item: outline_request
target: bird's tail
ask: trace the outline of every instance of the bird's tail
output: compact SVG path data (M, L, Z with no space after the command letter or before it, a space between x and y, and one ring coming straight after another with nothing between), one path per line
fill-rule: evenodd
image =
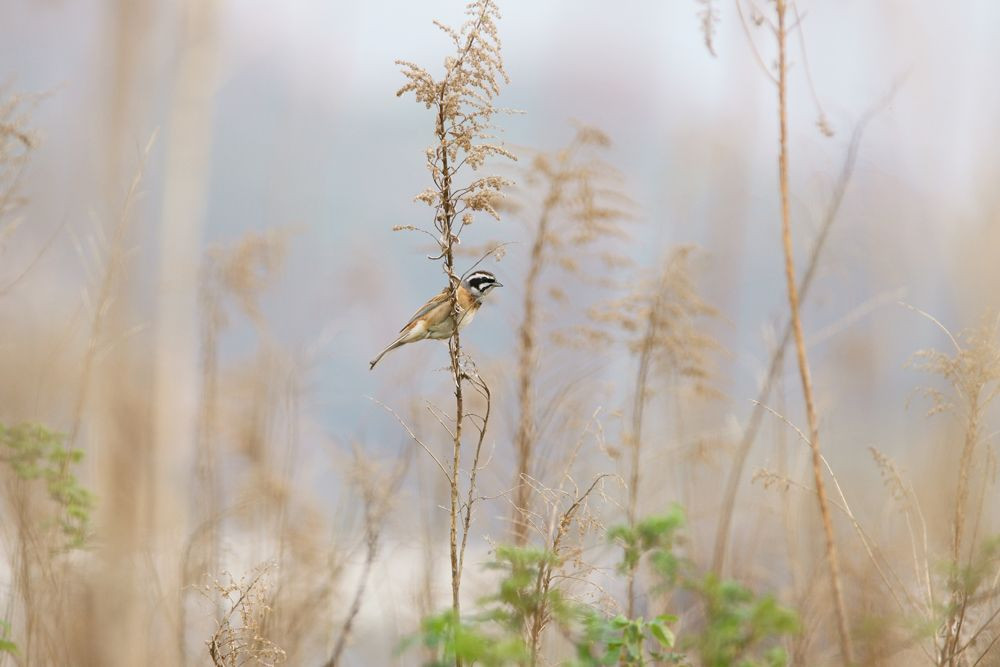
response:
M396 340L380 352L370 363L370 370L373 370L376 364L389 352L406 343L405 336L402 336Z

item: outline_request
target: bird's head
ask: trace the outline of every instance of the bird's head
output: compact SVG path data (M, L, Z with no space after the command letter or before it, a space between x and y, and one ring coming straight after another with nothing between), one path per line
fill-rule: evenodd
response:
M481 299L495 287L502 287L502 285L491 272L481 270L477 270L466 278L462 283L476 300Z

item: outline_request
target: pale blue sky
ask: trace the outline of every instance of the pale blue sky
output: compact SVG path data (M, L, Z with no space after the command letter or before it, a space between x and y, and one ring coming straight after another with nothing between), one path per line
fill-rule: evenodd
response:
M461 22L461 2L361 2L233 0L220 4L218 82L212 113L211 175L203 236L210 242L231 240L248 230L290 225L298 229L283 279L265 303L280 339L294 349L328 337L315 370L315 419L342 438L369 427L392 434L363 396L386 390L412 362L409 349L372 375L365 363L416 306L439 288L439 271L423 259L416 237L390 233L391 225L426 222L426 210L410 199L427 184L421 157L432 127L426 109L393 94L401 82L396 57L438 67L448 43L430 21ZM784 309L777 230L775 93L755 62L731 3L721 2L715 59L704 49L693 0L615 3L588 0L502 1L501 37L512 82L499 101L526 113L499 120L511 145L554 149L568 139L570 118L597 124L616 141L608 160L619 168L642 214L634 248L640 264L653 261L669 243L697 242L705 251L705 290L728 316L722 331L735 375L725 379L741 416L765 354L760 332ZM854 121L897 81L906 77L890 108L872 123L808 318L807 328L820 331L867 300L894 289L960 327L973 313L956 305L951 271L962 264L959 241L982 222L985 169L996 169L1000 88L995 72L1000 5L988 0L966 3L849 0L801 3L812 84L837 133L831 140L819 134L799 43L792 44L791 134L794 210L801 248L819 222ZM50 92L34 119L44 142L24 187L32 198L33 223L47 230L67 216L76 224L116 208L96 189L107 114L109 8L99 0L62 0L9 6L0 25L0 76L21 90ZM139 144L164 123L178 39L175 4L155 4L137 65L139 98L123 132ZM873 369L877 398L898 408L914 379L899 367L909 351L935 341L935 333L892 305L875 311L854 330L893 346ZM507 286L469 334L469 346L494 360L512 354L522 259L517 245L498 270ZM521 229L510 221L473 227L468 240L518 239ZM161 151L153 151L145 224L155 230ZM357 276L375 273L371 298L355 298ZM774 56L766 28L752 32L767 61ZM818 374L837 357L822 346L816 353ZM232 358L249 348L239 333L227 342ZM437 361L444 361L443 346L419 351Z

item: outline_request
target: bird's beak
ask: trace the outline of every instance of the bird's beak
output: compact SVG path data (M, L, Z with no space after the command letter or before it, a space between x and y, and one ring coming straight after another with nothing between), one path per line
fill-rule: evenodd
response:
M498 282L495 282L494 285L496 287L503 287L503 284Z

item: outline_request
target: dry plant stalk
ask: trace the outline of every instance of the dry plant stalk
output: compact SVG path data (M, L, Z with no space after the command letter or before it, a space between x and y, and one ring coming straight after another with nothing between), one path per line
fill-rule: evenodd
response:
M268 605L269 592L265 577L273 562L261 566L248 578L237 581L231 575L228 582L214 580L202 587L202 592L208 599L219 598L229 606L211 637L207 642L209 656L216 667L236 667L250 663L271 667L285 662L285 651L261 635L260 631L271 609Z
M980 326L954 336L938 320L918 310L943 330L953 346L953 354L932 350L922 350L915 355L913 365L919 369L943 377L951 387L953 397L933 389L924 389L932 402L929 414L952 412L964 421L964 432L959 460L952 520L947 607L948 613L943 629L943 644L938 647L937 664L950 667L966 663L964 653L975 644L975 640L985 629L987 623L968 633L969 637L963 642L963 632L966 628L970 606L977 602L969 598L972 592L963 580L962 570L972 567L988 481L984 479L971 536L967 527L971 480L976 452L984 441L982 432L987 410L1000 394L1000 346L997 342L1000 331L1000 316L985 318ZM992 647L992 642L976 662L980 661ZM989 619L1000 615L1000 608Z
M351 484L361 495L364 531L364 555L361 575L358 578L352 598L329 659L324 663L326 667L336 667L340 661L366 593L371 571L377 556L380 539L386 518L392 508L392 502L407 469L410 457L403 455L394 470L387 474L381 472L372 461L366 458L358 447L354 449L354 466L351 472Z
M631 526L638 522L643 444L643 429L645 408L653 391L653 381L657 376L668 381L688 383L695 395L710 398L716 393L710 385L711 369L710 353L719 346L715 340L701 331L702 321L717 314L716 310L701 298L694 282L691 261L694 247L682 246L669 251L656 277L639 277L631 294L592 310L590 314L595 323L619 328L626 333L628 348L638 359L631 409L631 422L625 437L625 445L629 453L627 483L626 519ZM635 601L635 572L630 572L627 584L627 609L629 618L633 616Z
M477 177L461 187L455 179L466 165L475 172L490 157L501 156L513 159L513 155L492 138L492 118L497 112L492 100L500 93L500 82L509 82L501 56L501 46L496 26L501 13L493 0L475 0L466 6L467 20L459 30L434 22L453 42L456 54L445 59L443 77L438 81L424 68L412 62L398 61L408 82L397 91L397 96L412 92L416 100L435 112L435 144L426 150L426 164L434 185L416 197L434 209L434 233L440 253L433 260L440 260L449 283L454 322L461 321L456 295L462 279L455 271L454 249L464 228L473 222L475 212L483 212L498 218L494 203L506 181L498 176ZM467 377L464 366L472 363L463 356L457 325L449 341L450 368L455 391L455 418L452 433L452 455L450 477L450 546L452 607L457 617L460 610L461 561L458 533L461 511L459 492L462 434L466 417L462 384Z
M695 394L708 398L716 394L709 384L711 373L709 354L718 344L700 330L701 320L715 316L718 312L701 298L694 283L691 259L694 247L683 246L670 251L655 282L640 280L638 290L621 303L621 324L628 330L644 332L639 338L630 342L631 350L638 355L639 361L633 393L632 422L628 438L632 450L629 479L628 519L631 525L637 521L640 478L640 459L644 410L652 393L650 373L654 371L666 377L691 382Z
M74 596L94 585L94 581L81 576L80 570L65 557L65 550L55 541L59 525L73 521L73 510L68 504L59 508L60 516L56 521L22 523L35 510L31 497L18 498L17 513L19 522L18 567L14 579L15 586L21 592L24 612L26 616L24 650L28 660L61 664L69 661L70 644L63 635L64 614ZM133 222L132 210L138 197L146 163L155 141L155 132L139 155L140 161L127 192L118 218L112 226L109 240L102 229L97 230L91 248L93 255L82 257L94 263L84 267L93 273L97 289L96 299L87 299L89 321L79 374L69 414L69 433L62 441L66 454L58 465L58 477L66 478L75 459L71 452L75 451L101 360L131 332L112 332L108 323L125 278L129 254L128 242ZM13 287L35 263L33 261L6 289ZM121 654L129 656L132 646L122 641ZM110 448L109 442L101 442L103 446ZM129 584L118 581L126 589ZM90 443L92 452L96 443Z
M826 542L826 553L842 658L847 665L854 662L853 651L844 602L839 561L823 474L818 421L799 308L799 296L795 273L793 247L791 235L789 200L788 135L787 123L786 0L776 0L777 24L776 38L778 43L778 93L780 137L779 168L782 226L782 238L785 261L786 284L798 363L809 429L814 481Z
M744 429L727 479L718 521L713 552L712 570L721 577L723 572L739 486L750 450L755 441L765 412L763 406L767 404L784 365L785 354L793 335L793 323L789 317L778 343L772 351L765 378L758 392L751 415ZM885 99L865 113L854 128L842 166L824 217L809 255L798 289L800 307L808 295L833 224L836 219L854 171L863 135L868 124L877 112L884 108L891 96L891 92Z
M140 156L140 162L126 194L119 218L113 230L110 246L107 250L107 257L103 259L104 270L98 285L98 291L93 306L93 311L78 391L73 410L70 430L66 442L68 448L75 445L81 426L83 413L90 391L92 370L104 335L104 322L112 306L116 290L119 286L128 252L127 242L132 223L132 210L140 194L139 187L142 181L145 166L156 140L155 131L148 141Z
M714 341L702 335L694 324L701 317L715 315L715 311L699 297L691 279L689 260L693 247L683 247L673 251L665 263L645 316L645 331L638 343L639 364L633 394L632 423L628 438L630 454L629 492L627 518L630 525L635 525L638 520L638 508L640 481L643 417L650 393L650 372L655 365L659 367L660 372L680 376L694 381L703 394L711 393L706 384L709 374L706 350L714 346ZM635 571L630 569L627 585L627 613L630 618L634 616L635 600Z
M36 144L27 127L27 120L21 112L21 98L17 95L9 95L3 90L4 97L0 102L0 255L4 254L7 242L19 225L19 220L12 217L25 202L17 191L21 175ZM31 515L31 500L26 491L26 485L22 479L5 485L15 517L17 539L16 550L10 566L17 592L25 609L24 652L30 658L35 631L35 616L30 610L34 593L32 585L31 569L33 561L40 566L49 566L47 559L41 558L45 549L38 550L37 556L31 553L31 547L42 542L36 535L35 521ZM0 620L3 624L0 629L8 630L14 612L16 593L12 590ZM16 284L16 279L0 290L0 295L6 294Z
M223 540L251 541L253 551L275 560L267 604L272 610L261 623L261 634L286 649L288 663L328 656L332 640L326 623L317 626L316 618L327 618L337 578L342 574L341 551L326 543L324 511L308 501L302 485L293 484L294 469L302 462L298 452L302 363L307 361L284 352L271 333L261 307L263 292L274 284L287 248L289 229L276 229L246 234L231 244L209 248L205 254L201 283L202 359L202 394L199 408L198 447L193 463L192 482L197 492L190 510L196 522L180 561L181 586L199 578L206 572L216 576L223 565ZM258 350L248 360L231 365L221 365L217 348L222 334L246 320L257 338ZM187 638L204 634L187 619L193 615L182 592L177 613L177 647L182 656L193 648ZM227 613L226 601L216 598L216 622ZM237 469L225 464L239 460Z
M569 582L577 582L598 587L588 576L597 568L584 560L584 539L590 533L603 533L604 529L590 505L590 498L595 492L605 500L603 484L612 475L606 474L596 475L588 487L582 492L572 473L588 435L593 435L600 448L604 449L603 432L597 409L592 416L572 447L566 452L557 487L547 487L531 477L526 479L539 503L547 509L523 514L523 519L531 532L540 536L546 552L539 565L532 590L527 597L537 602L525 616L523 630L526 644L529 649L529 664L533 667L543 660L541 653L543 636L550 623L563 620L554 617L552 592L556 589L558 579L563 587Z
M472 427L477 431L476 444L469 472L469 481L465 503L461 509L462 533L458 556L458 569L460 577L464 567L464 558L467 546L474 506L478 499L475 494L477 478L480 468L480 460L491 413L492 401L492 395L489 387L480 375L475 367L471 365L464 370L464 379L471 384L477 393L484 401L483 415L469 412L466 416L472 423Z
M221 515L222 499L219 470L220 454L218 431L220 392L219 387L219 358L218 340L226 321L222 303L222 291L215 274L218 268L210 252L204 259L199 287L200 333L201 396L197 425L197 443L194 475L200 484L200 524L203 528L207 553L201 566L214 573L221 570L219 524ZM178 599L179 632L178 645L182 662L186 660L186 614L185 595L180 595ZM193 535L185 555L185 562L192 554L195 540ZM187 585L186 577L188 568L186 561L182 568L182 586ZM220 621L222 613L221 605L216 606L216 622Z
M524 283L523 316L518 332L518 371L517 388L519 417L514 442L516 472L514 482L514 504L512 520L513 541L516 546L523 546L529 537L528 525L522 518L532 512L532 487L528 480L536 475L536 447L539 431L535 402L540 328L538 305L541 298L540 276L547 266L554 265L572 274L580 273L581 254L588 248L597 245L605 249L600 258L608 269L621 265L625 260L607 250L607 239L623 237L620 222L629 217L625 209L628 202L613 182L618 175L595 154L599 150L606 150L611 143L607 135L593 127L579 126L571 142L558 152L537 154L525 175L528 186L539 186L545 191L534 223L528 271ZM566 295L554 287L548 291L555 302L565 300Z
M38 141L29 126L28 115L38 98L9 93L0 86L0 256L4 255L8 244L23 222L23 218L17 215L27 202L25 197L19 193L19 186L32 154L38 146ZM0 282L0 297L7 295L34 269L45 254L52 246L65 224L58 226L32 258L16 273Z
M261 233L249 233L229 247L215 246L206 251L199 280L200 351L201 394L197 418L196 447L192 473L199 486L195 528L189 537L181 564L181 588L187 586L204 572L219 573L221 566L221 524L225 514L233 512L223 504L224 491L219 469L224 460L221 444L224 405L227 392L223 391L219 358L219 338L230 323L225 302L234 300L240 312L251 321L266 346L266 327L258 303L264 288L273 283L286 253L287 233L283 230L271 230ZM183 661L187 650L187 624L186 595L178 596L177 646ZM220 600L216 610L216 622L220 621L225 611ZM278 494L282 502L285 494Z
M5 90L0 89L0 135L0 254L2 254L7 241L19 224L20 220L12 217L24 204L25 200L18 192L18 187L26 165L37 143L28 127L27 113L23 110L24 102L21 96L14 94L8 95Z
M563 487L572 480L567 473L564 477L563 483L551 499L546 499L551 505L551 516L548 548L552 557L541 564L535 580L534 599L540 601L528 620L527 634L530 651L530 666L534 667L538 664L543 632L551 620L551 610L549 606L550 592L553 588L554 579L572 551L563 543L574 522L584 524L588 519L579 519L576 515L590 512L587 506L588 498L609 475L605 474L598 475L587 489L581 493L575 488L568 506L561 513L558 495L569 495Z
M716 32L716 25L718 22L718 12L717 8L714 4L714 0L696 0L702 6L698 13L699 26L702 33L703 40L706 48L713 57L717 56L714 46L714 40Z
M933 596L929 591L929 579L927 601L918 600L911 592L910 587L902 579L862 525L852 509L836 475L826 458L821 455L821 462L833 484L837 500L831 500L830 505L844 514L851 523L867 555L886 589L902 613L915 613L930 620L932 614ZM892 461L871 447L873 456L883 475L883 479L896 501L908 504L912 501L922 524L926 550L926 528L915 497L910 497L906 486ZM758 469L753 476L753 481L760 481L765 489L775 486L784 491L794 488L815 495L815 489L793 480L783 473L778 473L765 469ZM812 449L807 435L782 414L767 406L760 406L766 412L780 419L797 434L800 441ZM910 528L918 583L923 585L913 532ZM909 527L909 507L904 506L906 519ZM930 652L921 644L921 649L927 657L931 658Z

